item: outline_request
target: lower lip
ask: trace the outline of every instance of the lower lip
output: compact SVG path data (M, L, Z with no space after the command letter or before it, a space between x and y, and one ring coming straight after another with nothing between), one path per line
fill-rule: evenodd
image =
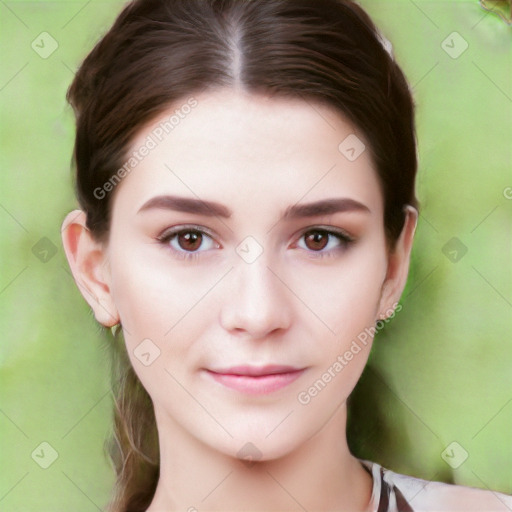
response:
M252 376L215 373L207 370L207 373L215 380L225 386L240 392L250 394L269 394L285 387L301 376L305 369L285 373L273 374L258 376Z

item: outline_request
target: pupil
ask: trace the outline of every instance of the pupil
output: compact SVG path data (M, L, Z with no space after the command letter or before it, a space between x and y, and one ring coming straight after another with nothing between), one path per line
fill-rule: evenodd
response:
M324 248L327 244L327 237L323 232L315 231L317 232L312 232L307 236L306 240L306 244L310 249L315 250L320 250ZM308 241L312 242L311 247L308 243Z
M184 234L179 234L179 244L182 249L188 250L192 250L196 249L200 246L202 239L202 235L197 232L187 232Z

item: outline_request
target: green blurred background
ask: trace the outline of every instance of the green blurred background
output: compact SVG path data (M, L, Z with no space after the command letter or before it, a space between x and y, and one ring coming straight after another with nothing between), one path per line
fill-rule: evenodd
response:
M417 191L422 206L407 287L402 297L402 310L378 335L367 370L352 397L349 436L353 452L392 469L426 479L440 480L512 493L512 28L493 12L484 11L477 0L448 1L418 0L365 0L361 2L390 40L414 91L417 108L420 167ZM102 448L110 428L112 404L110 395L106 339L72 279L60 241L60 226L66 213L77 206L73 193L70 166L75 121L64 97L77 66L118 13L124 2L72 1L0 1L0 145L0 221L2 232L0 291L2 331L6 334L1 350L0 447L0 509L4 511L91 511L104 509L115 477Z

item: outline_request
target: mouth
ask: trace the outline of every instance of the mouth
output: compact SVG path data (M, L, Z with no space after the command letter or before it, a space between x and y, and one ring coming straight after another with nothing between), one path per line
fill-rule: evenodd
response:
M224 386L246 394L268 394L279 390L289 385L304 373L305 368L298 368L280 365L254 366L245 365L213 370L205 369L206 373L214 380Z

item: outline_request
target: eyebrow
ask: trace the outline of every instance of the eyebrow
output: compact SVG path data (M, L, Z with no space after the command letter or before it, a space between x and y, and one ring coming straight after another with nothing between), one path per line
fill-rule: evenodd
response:
M367 206L360 202L350 198L335 198L304 204L296 204L286 209L283 219L311 217L322 215L327 215L342 212L360 211L361 212L371 213L370 209Z
M138 213L155 209L160 209L177 211L212 217L230 218L233 212L228 207L216 202L170 195L151 197L138 211ZM283 219L289 219L311 217L323 215L327 215L342 212L350 212L354 211L371 213L370 209L362 203L350 198L334 198L303 204L296 204L287 208L284 213Z
M232 213L227 207L219 203L210 201L176 196L164 195L166 196L157 196L147 201L138 211L138 213L153 209L164 209L196 214L206 216L216 216L226 218L231 217Z

